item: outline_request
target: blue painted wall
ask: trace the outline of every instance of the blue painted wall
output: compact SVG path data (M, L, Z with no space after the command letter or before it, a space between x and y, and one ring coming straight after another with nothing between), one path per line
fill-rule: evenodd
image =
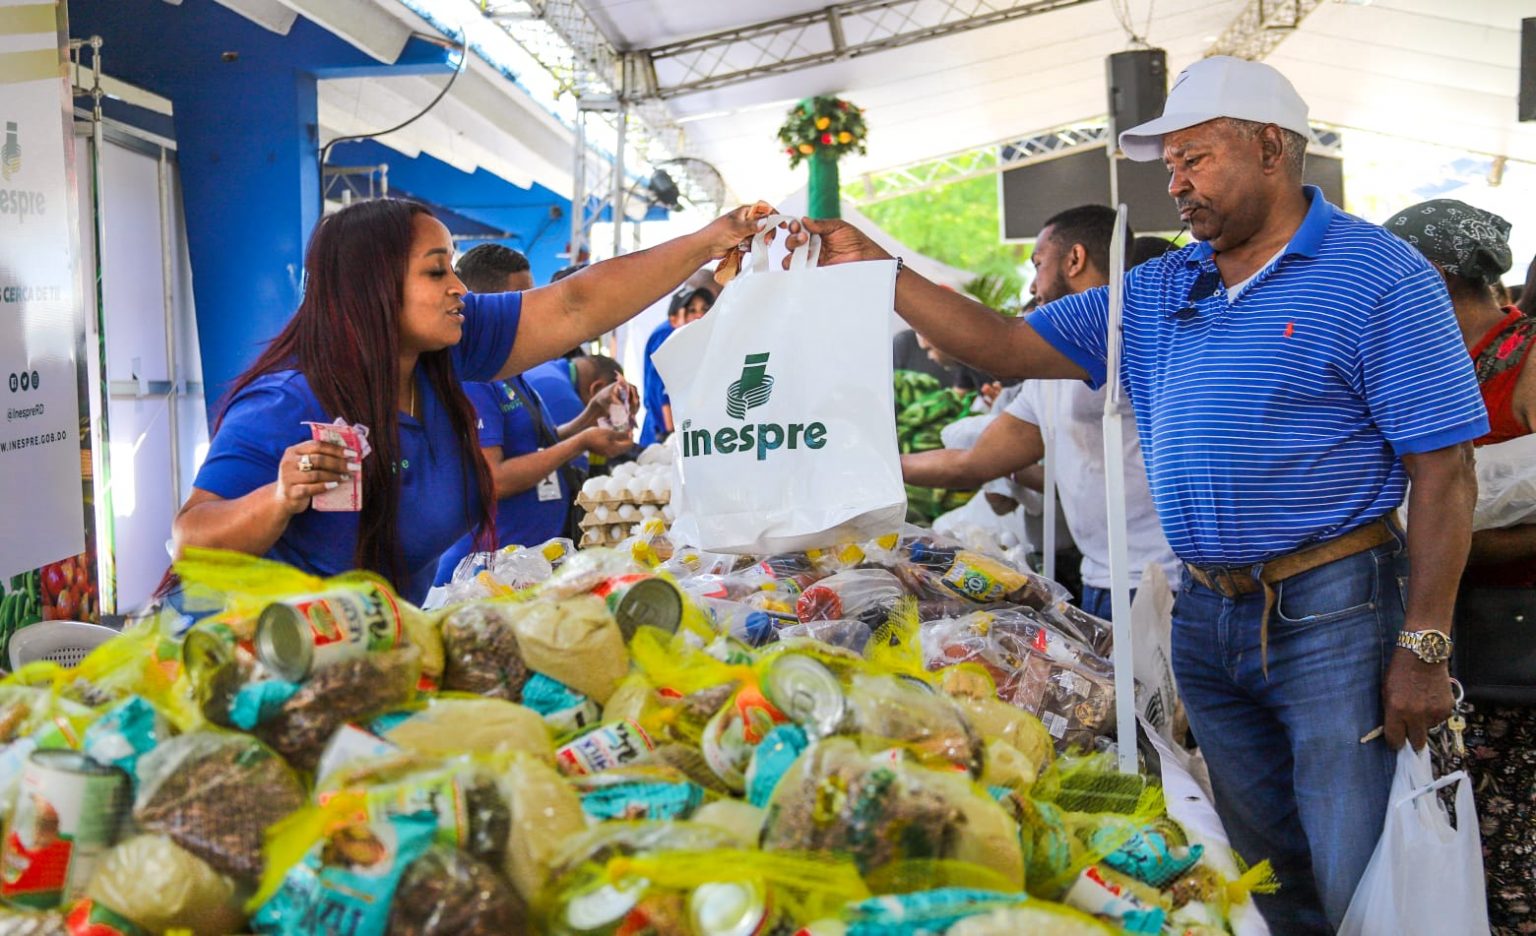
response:
M391 194L416 198L446 211L443 219L453 233L477 235L502 231L514 236L494 239L529 256L536 283L544 284L555 271L569 264L567 259L557 256L566 250L570 227L570 199L537 184L524 190L482 169L470 175L425 153L413 159L372 140L337 144L331 151L330 163L341 165L387 164ZM459 217L478 224L480 228L456 223ZM460 242L463 250L482 240ZM551 218L552 209L559 212L559 218Z

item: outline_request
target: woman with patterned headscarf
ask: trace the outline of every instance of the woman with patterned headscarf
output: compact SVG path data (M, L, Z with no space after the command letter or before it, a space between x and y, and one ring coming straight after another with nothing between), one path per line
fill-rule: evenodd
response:
M1517 661L1529 661L1536 631L1523 622L1536 618L1536 524L1475 531L1459 600L1456 624L1459 651L1454 667L1474 703L1465 732L1466 756L1446 755L1445 771L1464 767L1473 781L1482 829L1490 923L1496 935L1536 932L1536 716L1536 669ZM1489 414L1490 433L1474 442L1481 447L1530 434L1536 427L1536 366L1526 367L1536 346L1536 318L1512 306L1500 306L1493 288L1512 264L1506 219L1452 199L1436 199L1405 209L1383 225L1413 245L1443 273ZM1492 673L1484 661L1504 660Z

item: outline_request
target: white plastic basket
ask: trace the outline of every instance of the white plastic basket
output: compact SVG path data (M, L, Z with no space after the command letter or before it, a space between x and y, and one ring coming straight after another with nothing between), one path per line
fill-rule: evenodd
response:
M19 629L11 637L9 647L9 662L13 671L31 662L46 660L70 667L76 665L92 650L119 634L117 630L105 626L76 621L56 620L38 622Z

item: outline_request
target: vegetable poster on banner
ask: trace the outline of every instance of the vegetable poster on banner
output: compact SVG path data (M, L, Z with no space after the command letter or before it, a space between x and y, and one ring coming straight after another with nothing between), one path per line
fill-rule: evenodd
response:
M36 578L32 570L85 552L77 351L81 325L77 300L75 221L71 189L72 127L68 121L69 89L64 74L56 3L0 0L0 395L5 420L0 423L0 577Z

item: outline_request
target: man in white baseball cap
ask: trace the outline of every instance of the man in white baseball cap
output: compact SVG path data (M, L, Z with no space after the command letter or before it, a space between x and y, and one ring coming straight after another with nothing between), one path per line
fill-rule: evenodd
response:
M1308 109L1284 76L1265 64L1213 57L1190 66L1175 81L1162 116L1120 136L1131 159L1162 159L1170 172L1169 191L1197 242L1142 264L1125 275L1120 379L1133 400L1149 485L1164 533L1186 570L1173 617L1172 662L1194 734L1208 761L1218 808L1235 846L1247 860L1272 859L1283 886L1258 904L1276 934L1333 934L1380 837L1397 754L1405 741L1417 749L1452 710L1447 661L1455 593L1469 548L1475 489L1469 442L1487 431L1488 421L1442 278L1422 256L1386 230L1344 213L1303 181ZM1004 318L905 269L897 277L895 308L915 329L954 358L998 375L1106 381L1108 290L1092 289L1045 304L1022 320ZM822 236L822 264L883 257L883 251L843 222L805 221L805 229ZM1411 529L1405 534L1392 520L1411 477Z
M1179 74L1169 92L1162 115L1153 120L1122 132L1119 138L1122 150L1134 161L1152 161L1163 157L1163 136L1220 118L1250 121L1261 125L1270 124L1299 135L1304 142L1309 137L1308 106L1285 77L1271 66L1234 57L1218 56L1198 61Z

